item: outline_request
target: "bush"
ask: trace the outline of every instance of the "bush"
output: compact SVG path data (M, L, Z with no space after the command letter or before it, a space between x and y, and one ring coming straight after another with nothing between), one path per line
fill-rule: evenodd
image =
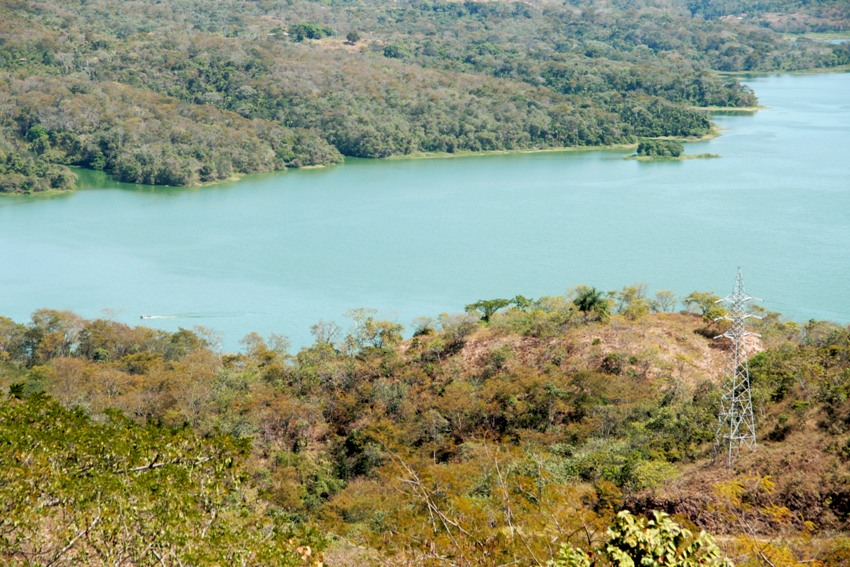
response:
M684 153L683 143L673 140L642 139L639 143L637 150L637 155L641 157L678 157Z
M558 567L593 567L605 565L612 565L618 567L632 567L636 565L664 565L670 567L712 566L717 567L731 567L732 563L724 557L711 536L703 532L695 539L690 531L681 527L663 512L653 512L654 518L647 521L642 518L633 516L629 511L621 511L607 531L609 538L604 548L598 549L593 559L584 551L565 544L561 549L558 558L549 564Z

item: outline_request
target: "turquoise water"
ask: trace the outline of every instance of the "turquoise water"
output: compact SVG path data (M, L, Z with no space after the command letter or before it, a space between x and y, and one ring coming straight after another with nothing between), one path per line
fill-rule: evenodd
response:
M237 349L240 338L252 331L288 335L296 346L310 341L309 326L322 319L346 326L345 311L359 307L376 308L381 317L407 324L416 317L463 311L463 306L481 298L554 295L580 283L613 290L634 282L683 294L696 290L730 292L738 265L743 268L747 291L764 299L764 306L798 320L827 319L850 323L850 74L763 77L747 80L767 108L754 114L727 114L714 117L725 133L712 141L686 145L687 154L711 152L722 158L650 163L623 159L627 151L593 151L389 161L350 160L340 167L250 177L238 182L200 189L149 188L114 183L98 173L85 172L83 190L55 198L4 198L0 206L0 313L22 322L37 308L71 309L84 317L110 316L120 321L173 330L201 325L219 332L225 350ZM141 321L140 314L170 316Z

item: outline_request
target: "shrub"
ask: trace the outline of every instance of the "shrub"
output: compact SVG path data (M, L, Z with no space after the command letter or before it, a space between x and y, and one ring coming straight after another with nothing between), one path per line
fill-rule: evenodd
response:
M637 155L643 157L678 157L684 153L683 143L673 140L642 139L639 143L637 150Z

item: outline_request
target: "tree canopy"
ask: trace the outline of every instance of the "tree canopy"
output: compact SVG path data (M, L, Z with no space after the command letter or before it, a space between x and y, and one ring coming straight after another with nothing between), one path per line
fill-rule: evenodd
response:
M221 353L196 330L160 331L43 308L22 323L0 317L0 560L5 564L116 564L129 557L137 564L370 564L540 564L561 559L603 565L664 555L666 564L723 564L722 556L747 566L764 558L778 566L817 561L825 567L846 565L850 462L846 457L850 415L850 327L827 322L791 323L768 311L751 322L760 336L749 365L760 442L756 453L742 452L734 469L711 459L726 353L700 313L647 312L646 286L635 284L610 292L578 287L611 307L607 318L587 317L578 309L576 289L563 296L513 299L483 322L479 314L445 314L419 323L416 336L404 340L399 323L379 320L370 309L353 310L346 326L323 321L315 326L316 342L291 353L284 337L248 335L242 352ZM685 300L713 307L714 294L694 291ZM700 530L715 532L721 557Z
M754 94L735 79L718 75L715 71L767 71L833 67L850 62L850 46L787 38L770 30L729 19L741 6L730 2L646 1L608 4L603 11L581 2L500 2L296 0L284 3L229 0L212 5L192 0L163 0L117 11L109 0L75 0L67 2L15 3L0 6L0 99L0 192L31 192L74 187L75 179L65 165L101 169L127 182L184 185L216 181L244 173L338 163L343 156L374 157L416 153L530 149L634 143L638 137L698 136L710 131L707 115L700 107L754 105ZM847 21L846 7L817 2L798 7L822 28L840 29Z
M663 140L641 139L636 152L639 157L679 157L684 151L684 147L682 143L674 140Z

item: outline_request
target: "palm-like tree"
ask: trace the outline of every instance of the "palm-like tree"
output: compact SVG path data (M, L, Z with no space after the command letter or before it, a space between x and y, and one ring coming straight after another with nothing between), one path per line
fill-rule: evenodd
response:
M582 287L578 292L573 302L579 310L587 315L594 314L600 319L604 319L608 317L610 313L610 305L608 300L602 292L593 287Z

